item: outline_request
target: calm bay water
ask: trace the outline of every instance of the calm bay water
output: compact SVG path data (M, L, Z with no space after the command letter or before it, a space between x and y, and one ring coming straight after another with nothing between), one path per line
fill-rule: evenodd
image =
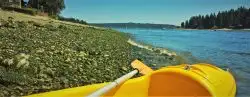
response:
M246 96L250 97L250 32L238 31L221 31L199 30L161 30L139 29L124 29L114 28L117 30L128 33L132 34L135 38L136 41L144 42L144 43L159 47L167 48L175 51L184 57L188 57L193 56L199 60L204 60L209 63L216 65L223 68L228 67L233 73L236 80L237 86L237 97ZM190 63L197 63L199 62L191 59Z

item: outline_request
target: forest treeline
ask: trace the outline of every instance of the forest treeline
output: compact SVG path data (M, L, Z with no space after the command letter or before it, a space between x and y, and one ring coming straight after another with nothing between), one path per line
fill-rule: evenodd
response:
M87 22L83 20L78 19L70 17L70 18L65 17L61 16L59 16L62 10L65 9L65 5L64 0L29 0L27 4L27 6L34 8L43 12L47 13L54 18L59 19L57 20L72 22L82 24L87 24Z
M76 23L83 24L87 24L87 22L83 20L78 19L70 17L71 18L67 18L62 16L58 16L58 20L71 22Z
M235 10L236 9L230 9L232 10L218 12L217 14L213 13L212 14L202 15L194 16L184 22L181 23L181 27L183 28L194 29L215 29L226 28L237 29L250 28L250 8L240 7L239 8Z
M36 9L49 14L50 15L59 15L62 10L66 8L65 7L64 0L28 0L30 1L26 2L26 6L29 7Z

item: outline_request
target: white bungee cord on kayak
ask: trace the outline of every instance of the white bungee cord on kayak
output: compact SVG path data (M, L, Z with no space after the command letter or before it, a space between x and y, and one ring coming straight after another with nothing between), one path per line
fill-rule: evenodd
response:
M107 85L100 89L99 89L96 91L87 96L88 97L99 97L108 92L112 89L123 83L138 73L144 74L144 75L153 71L152 69L144 64L138 60L136 60L132 62L131 65L135 70L134 70L127 74L119 78Z

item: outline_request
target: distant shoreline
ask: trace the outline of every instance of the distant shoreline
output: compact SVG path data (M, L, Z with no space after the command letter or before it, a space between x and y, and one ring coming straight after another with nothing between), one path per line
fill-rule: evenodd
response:
M177 28L177 30L206 30L219 31L250 31L250 29L231 29L227 28L215 29L189 29L181 28Z

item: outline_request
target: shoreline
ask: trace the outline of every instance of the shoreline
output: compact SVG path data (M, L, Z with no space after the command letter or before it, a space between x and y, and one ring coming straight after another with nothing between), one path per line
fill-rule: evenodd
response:
M130 39L126 42L128 43L132 46L131 53L133 59L138 58L144 63L146 64L153 69L157 70L157 69L168 66L183 64L184 64L188 61L186 59L179 55L177 55L175 51L168 50L167 48L164 48L153 46L146 44L136 42Z
M139 48L145 49L153 52L157 52L161 54L165 54L169 56L176 56L176 53L174 52L170 52L169 50L161 48L146 46L148 45L144 45L137 43L134 41L130 39L127 41L127 42L133 46L135 46Z

